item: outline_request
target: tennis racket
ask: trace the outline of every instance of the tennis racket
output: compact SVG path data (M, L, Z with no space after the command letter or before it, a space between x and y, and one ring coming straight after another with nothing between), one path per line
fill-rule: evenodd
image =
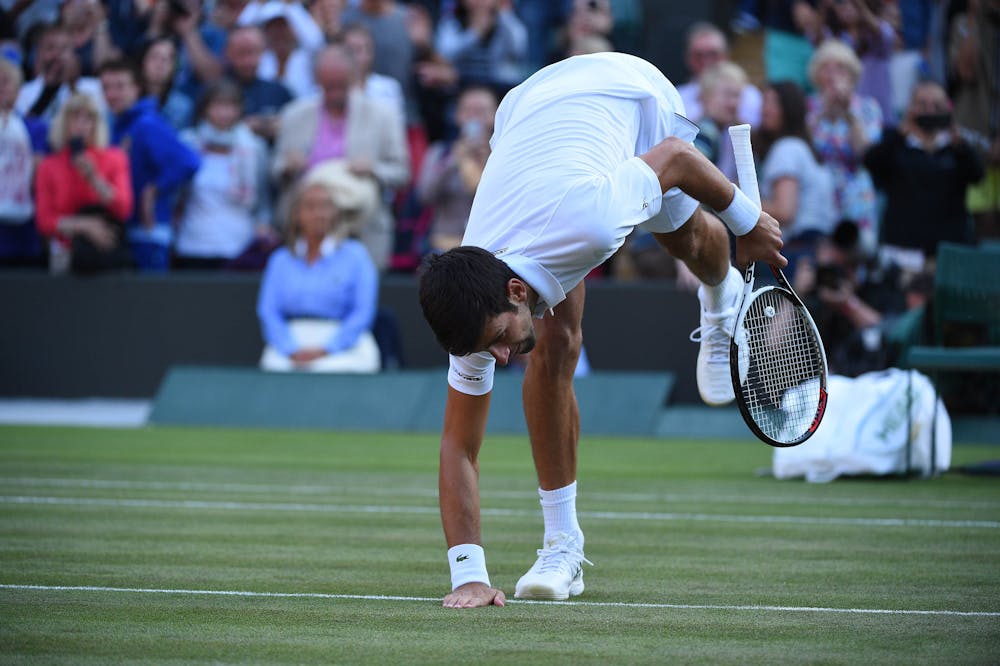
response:
M755 287L755 265L752 261L746 271L743 297L733 333L730 351L730 368L737 403L744 420L754 434L767 444L778 447L795 446L807 440L820 425L827 404L827 365L823 344L812 317L779 268L769 266L777 284ZM749 124L728 128L734 148L739 184L744 193L759 205L760 198L751 145Z

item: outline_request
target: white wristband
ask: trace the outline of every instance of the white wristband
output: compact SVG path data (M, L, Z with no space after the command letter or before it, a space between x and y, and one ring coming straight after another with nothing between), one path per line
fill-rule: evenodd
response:
M450 567L453 590L464 584L471 582L480 582L490 586L490 580L486 569L484 549L476 544L460 544L448 549L448 559Z
M734 187L735 193L732 201L726 209L717 213L734 235L742 236L750 232L756 225L761 213L761 208L752 201L739 188Z

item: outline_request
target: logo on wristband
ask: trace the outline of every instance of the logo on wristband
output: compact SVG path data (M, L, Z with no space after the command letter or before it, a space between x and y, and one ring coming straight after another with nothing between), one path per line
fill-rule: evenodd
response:
M456 563L461 562L462 562L469 559L469 556L466 554L461 554L456 557Z

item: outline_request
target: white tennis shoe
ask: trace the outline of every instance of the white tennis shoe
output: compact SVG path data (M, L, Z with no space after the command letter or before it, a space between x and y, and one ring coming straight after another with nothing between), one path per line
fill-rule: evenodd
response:
M569 597L581 594L584 590L582 571L582 563L594 564L585 558L578 535L560 532L550 537L545 543L545 547L537 551L538 558L534 564L519 580L515 589L515 598L524 599L553 600L565 600Z
M689 340L700 343L696 373L698 389L702 399L707 405L718 406L729 404L735 400L735 394L733 389L729 362L730 342L739 308L740 293L734 289L734 301L720 312L709 312L702 303L700 318L700 326L691 333ZM704 303L703 294L704 287L699 287L699 299Z

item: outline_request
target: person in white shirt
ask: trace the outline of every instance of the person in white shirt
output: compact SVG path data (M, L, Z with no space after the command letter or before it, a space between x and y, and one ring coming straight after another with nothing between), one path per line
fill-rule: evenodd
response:
M313 78L313 61L315 54L324 44L322 32L313 20L311 15L301 4L272 1L264 3L250 3L237 21L241 25L259 25L268 45L261 57L257 74L262 80L279 82L287 87L294 97L299 98L316 94L318 89Z
M181 133L181 138L201 157L201 164L182 200L181 215L175 246L174 268L214 269L221 268L244 251L257 238L275 239L277 235L272 225L267 145L242 122L243 99L239 87L226 78L207 86L200 103L197 124Z
M778 223L738 189L691 144L697 128L679 113L684 109L674 86L651 64L627 54L602 53L572 57L540 70L504 98L498 110L489 158L474 200L462 246L429 258L422 268L419 291L423 313L442 346L451 354L441 453L439 497L453 583L443 605L458 608L505 604L505 593L490 585L480 533L477 459L487 420L495 363L507 364L514 355L532 352L524 375L523 398L544 517L543 547L534 566L518 582L514 595L520 598L563 599L582 592L583 534L576 517L576 454L580 419L571 381L582 343L584 276L611 256L635 227L648 229L665 249L684 262L702 282L698 383L703 399L714 405L734 400L728 365L729 337L743 285L741 273L730 265L727 226L736 236L737 263L761 260L784 267ZM725 225L698 204L717 210Z
M108 111L99 79L79 76L79 63L70 41L70 37L64 28L58 25L50 25L43 28L38 38L34 67L35 77L22 85L15 103L15 110L24 117L36 118L48 123L53 120L64 102L76 92L84 93L92 98L102 114Z
M696 122L701 120L704 112L703 108L700 78L703 73L715 65L729 60L729 47L724 33L711 23L700 22L693 25L688 32L685 54L685 62L691 74L691 81L677 87L685 108L687 117ZM753 84L745 82L740 99L738 116L742 121L756 127L761 118L762 94Z
M384 103L395 111L401 120L406 121L405 99L402 87L395 78L374 71L375 44L373 35L368 26L362 23L355 23L343 30L339 39L354 58L359 74L359 85L368 98Z
M42 245L33 222L34 208L33 188L35 165L31 137L24 121L14 109L14 104L22 82L22 75L19 67L6 58L0 57L0 264L16 263L41 257Z

